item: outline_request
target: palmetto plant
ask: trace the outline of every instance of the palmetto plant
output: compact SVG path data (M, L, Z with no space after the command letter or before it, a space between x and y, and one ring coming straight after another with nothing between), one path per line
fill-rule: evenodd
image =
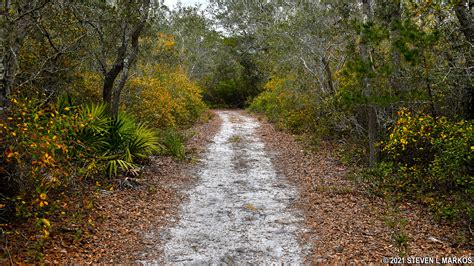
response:
M137 161L143 159L159 150L158 142L158 138L153 131L146 127L145 124L136 122L133 116L124 112L119 112L114 118L107 113L106 105L90 105L83 108L81 114L83 123L79 126L84 127L81 131L81 140L91 151L95 153L99 164L95 164L107 171L109 176L117 175L120 170L125 171L136 171L137 167Z
M111 120L107 142L108 146L103 158L107 161L107 170L109 175L116 175L118 169L129 171L135 170L136 166L135 162L146 157L159 150L158 141L158 137L142 123L137 123L133 117L127 113L121 112Z
M80 139L86 146L94 151L99 153L105 149L107 149L108 144L107 141L107 137L110 127L111 117L107 113L106 109L106 105L102 104L92 104L90 105L83 106L81 112L80 110L81 122L80 127L82 128L80 132Z

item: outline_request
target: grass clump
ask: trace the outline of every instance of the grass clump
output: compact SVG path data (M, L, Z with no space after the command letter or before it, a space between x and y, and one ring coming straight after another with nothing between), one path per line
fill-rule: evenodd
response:
M186 149L185 147L186 137L176 129L168 129L166 130L162 130L159 134L161 143L164 148L163 153L169 155L171 155L180 160L185 159L186 155Z

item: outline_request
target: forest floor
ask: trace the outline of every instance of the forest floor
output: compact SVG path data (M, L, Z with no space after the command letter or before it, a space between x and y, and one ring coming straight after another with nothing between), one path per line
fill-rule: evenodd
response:
M177 161L169 157L154 157L147 167L138 187L100 193L94 204L94 229L90 236L72 245L61 238L61 234L51 234L52 242L45 251L45 262L57 263L80 262L86 263L149 262L216 262L220 263L289 261L296 262L382 262L382 258L404 255L424 257L469 256L473 249L462 249L454 244L467 237L449 225L439 223L423 208L414 204L396 204L366 194L352 181L347 178L348 168L339 162L334 147L324 142L317 151L310 151L292 135L278 130L263 119L251 116L243 111L229 110L217 110L209 123L202 123L190 130L196 134L188 142L189 155L186 161Z

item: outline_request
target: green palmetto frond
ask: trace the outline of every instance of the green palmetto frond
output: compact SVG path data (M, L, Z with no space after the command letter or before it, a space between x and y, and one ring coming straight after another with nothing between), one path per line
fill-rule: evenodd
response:
M146 127L144 123L140 123L136 125L134 134L130 140L128 146L128 150L131 156L135 159L142 159L160 150L158 143L158 136L153 131Z
M158 142L158 138L154 132L148 128L142 123L137 123L133 117L125 112L121 112L111 120L107 140L107 150L101 158L107 162L108 175L116 175L118 170L129 171L136 169L136 161L145 158L150 155L159 150Z
M133 137L136 125L135 119L129 114L124 112L119 112L110 122L110 126L108 134L108 139L107 141L109 145L109 149L115 151L123 151L129 140Z
M108 114L106 105L102 104L94 104L82 107L78 126L81 128L79 135L82 142L88 147L90 151L96 154L97 161L102 163L102 167L96 166L99 169L106 169L109 176L114 176L120 171L132 171L137 169L136 161L144 158L160 150L158 138L154 132L148 128L142 123L137 123L133 116L125 112L120 112L117 116L113 117Z
M93 150L98 152L103 151L108 147L107 136L110 129L110 124L111 118L107 114L106 109L106 105L102 104L92 104L83 107L80 113L80 122L79 126L82 127L79 136L80 136L80 140Z
M112 159L114 160L109 160L107 163L107 171L109 176L116 176L119 170L126 171L132 171L137 168L137 165L132 162L124 161L126 160L116 159Z

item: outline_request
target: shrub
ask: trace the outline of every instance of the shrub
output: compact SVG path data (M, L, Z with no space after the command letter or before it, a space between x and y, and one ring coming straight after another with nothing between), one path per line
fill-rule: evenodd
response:
M36 239L39 253L53 226L49 218L61 212L67 206L63 204L64 194L74 191L89 177L99 178L105 173L116 176L119 170L124 171L136 170L137 162L159 150L157 135L141 123L137 123L131 115L122 112L116 117L110 117L106 112L106 105L72 106L61 98L55 103L49 105L34 99L11 99L11 106L3 112L0 122L0 183L0 207L2 215L1 220L13 220L14 216L26 220L37 228L39 233ZM5 212L4 208L14 211Z
M382 143L382 149L385 154L385 161L377 167L384 170L379 173L385 188L392 187L392 192L410 196L421 200L432 208L439 214L445 217L452 217L459 215L473 219L474 183L473 167L474 151L474 122L463 120L454 123L443 117L435 117L423 114L416 115L402 108L398 113L398 118L391 128L389 138Z
M88 163L91 158L87 147L80 141L79 136L82 129L87 127L87 123L80 114L80 108L66 105L64 100L60 100L54 104L47 104L34 99L11 99L11 106L3 112L4 116L0 122L0 138L1 160L0 179L2 185L0 192L4 201L0 203L13 211L5 214L4 220L12 220L16 217L27 220L39 230L35 238L38 254L40 254L44 241L48 238L50 230L53 225L49 220L51 215L63 209L60 194L73 185L81 182L86 173L82 166Z
M407 168L415 169L420 168L419 171L425 171L423 181L427 189L431 189L443 191L461 188L468 188L472 181L472 161L474 158L474 125L472 121L465 121L453 122L449 121L444 117L435 118L429 115L414 115L405 109L398 111L398 119L392 127L388 140L384 142L383 149L386 153L389 159Z
M206 102L212 106L229 107L243 107L246 103L247 98L251 95L244 89L246 89L243 85L243 81L239 79L229 79L225 80L221 80L216 84L209 87L204 91L203 96Z
M65 106L59 102L55 104L45 105L35 99L23 100L12 99L10 108L6 110L5 116L0 125L0 146L3 152L2 157L2 176L7 180L9 185L16 188L19 193L29 192L31 187L40 187L40 194L52 187L67 186L82 175L80 167L76 167L86 155L79 139L79 133L86 123L79 114L77 107Z
M106 161L109 176L117 175L118 168L125 171L135 171L137 161L145 158L153 153L158 151L158 137L142 123L137 123L132 116L124 112L120 112L116 117L112 118L110 124L106 137L106 142L107 144L100 158Z
M264 85L265 90L252 101L249 107L250 111L261 113L266 115L270 121L275 123L280 127L287 129L293 132L303 132L309 130L311 125L314 124L313 114L314 112L314 105L311 98L305 93L301 93L296 90L288 89L293 86L294 81L290 79L273 78Z
M176 68L171 69L158 66L146 68L144 76L131 79L129 94L125 101L126 107L142 121L146 121L153 126L162 128L189 125L196 121L205 109L205 105L201 97L201 90L194 82L189 79L183 70Z

